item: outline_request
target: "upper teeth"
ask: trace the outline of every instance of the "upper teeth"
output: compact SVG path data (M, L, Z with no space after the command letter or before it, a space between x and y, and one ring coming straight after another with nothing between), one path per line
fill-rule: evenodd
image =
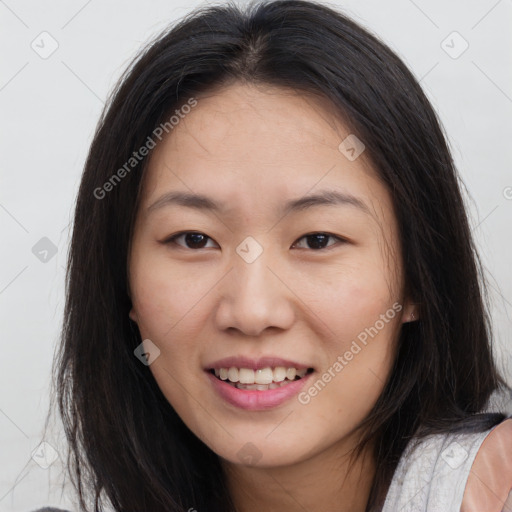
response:
M229 368L225 368L215 369L215 375L223 380L228 380L234 383L239 382L243 384L269 384L273 382L282 382L287 378L290 380L294 380L296 376L303 377L307 373L307 369L302 369L298 370L295 368L276 367L273 369L269 367L256 370L257 371L247 368L241 368L231 367Z

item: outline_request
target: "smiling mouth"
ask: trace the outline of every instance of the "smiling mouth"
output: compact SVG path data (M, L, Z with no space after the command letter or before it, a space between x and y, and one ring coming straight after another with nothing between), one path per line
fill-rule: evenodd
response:
M277 367L275 368L265 368L255 371L251 369L230 367L232 368L209 369L208 371L218 379L236 388L246 390L256 390L263 391L283 387L312 373L315 369L311 368L298 370L294 368Z

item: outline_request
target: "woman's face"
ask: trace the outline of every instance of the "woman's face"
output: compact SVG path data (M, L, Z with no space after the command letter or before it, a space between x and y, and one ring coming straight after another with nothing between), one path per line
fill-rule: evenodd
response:
M359 145L346 129L326 102L282 89L234 84L199 98L152 152L129 255L129 276L133 307L129 315L138 325L145 348L150 354L150 369L160 389L187 426L216 453L232 463L266 467L293 464L347 441L357 425L366 417L382 391L395 355L395 341L402 322L410 320L411 307L402 295L403 284L397 225L388 191L376 178ZM291 383L295 372L302 376L308 368L314 371ZM260 389L239 389L246 387L255 380Z

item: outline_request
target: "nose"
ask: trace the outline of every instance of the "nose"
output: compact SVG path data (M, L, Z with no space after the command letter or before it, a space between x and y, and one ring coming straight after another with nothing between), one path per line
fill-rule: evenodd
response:
M235 329L248 336L259 336L267 329L289 329L294 322L295 314L293 303L294 295L288 286L287 279L279 271L276 259L271 257L268 251L264 251L252 264L244 261L238 254L234 254L232 271L219 283L220 303L216 311L216 322L219 329L226 330Z

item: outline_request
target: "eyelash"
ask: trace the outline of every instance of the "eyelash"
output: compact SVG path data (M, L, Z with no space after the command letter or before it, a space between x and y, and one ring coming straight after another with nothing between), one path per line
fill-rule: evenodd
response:
M201 232L193 231L183 231L171 236L163 241L162 243L166 245L171 244L178 245L180 248L187 249L194 251L197 251L203 248L195 249L189 248L182 245L176 243L176 239L188 234L196 234L205 236L209 240L214 240ZM292 247L297 244L297 242L305 238L316 235L322 235L335 239L342 244L348 241L336 235L324 232L311 232L313 233L308 233L300 237L292 246ZM316 249L308 249L316 252L325 251L337 245L338 244L332 244L322 248Z

